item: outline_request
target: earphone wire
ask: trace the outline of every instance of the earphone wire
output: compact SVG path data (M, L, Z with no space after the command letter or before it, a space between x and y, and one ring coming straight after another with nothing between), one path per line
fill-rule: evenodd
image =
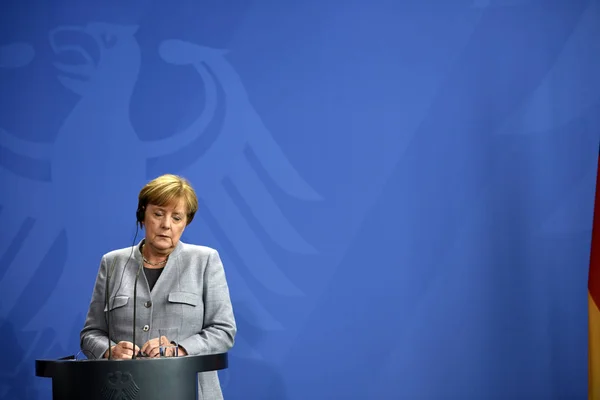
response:
M137 222L136 223L136 230L133 241L130 255L122 271L119 283L119 285L115 291L114 290L112 298L114 301L114 299L118 293L121 287L124 275L125 270L127 265L131 259L135 248L135 244L137 237L139 228ZM108 311L109 313L110 311L110 307Z

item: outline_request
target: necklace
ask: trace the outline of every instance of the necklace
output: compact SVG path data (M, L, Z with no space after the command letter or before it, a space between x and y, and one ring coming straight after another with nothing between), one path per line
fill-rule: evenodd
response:
M154 266L159 266L165 264L167 261L167 259L166 259L163 261L157 263L153 263L149 261L145 258L143 257L144 264L145 263Z
M160 266L166 264L168 260L168 255L166 259L162 261L157 263L153 263L149 261L144 257L143 252L144 245L142 245L141 251L143 262L150 265L155 266Z

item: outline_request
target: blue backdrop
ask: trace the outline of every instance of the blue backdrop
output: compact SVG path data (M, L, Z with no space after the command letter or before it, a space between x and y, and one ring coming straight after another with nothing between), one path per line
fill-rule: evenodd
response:
M587 276L600 122L600 0L535 0L157 1L4 0L0 12L0 302L0 399L49 399L50 380L34 377L34 360L78 353L79 337L102 253L133 243L137 193L147 180L166 172L188 176L199 193L202 208L182 240L218 248L224 261L239 329L229 368L220 373L226 399L587 399Z

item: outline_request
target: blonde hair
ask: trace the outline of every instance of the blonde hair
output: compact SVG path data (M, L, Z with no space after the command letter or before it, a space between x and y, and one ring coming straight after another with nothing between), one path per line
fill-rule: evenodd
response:
M187 215L186 226L191 223L198 209L198 200L195 192L189 181L182 177L171 174L165 174L154 179L146 184L141 190L138 197L138 209L136 213L137 222L141 225L144 220L146 205L151 204L158 206L164 206L183 198L186 208L186 217Z

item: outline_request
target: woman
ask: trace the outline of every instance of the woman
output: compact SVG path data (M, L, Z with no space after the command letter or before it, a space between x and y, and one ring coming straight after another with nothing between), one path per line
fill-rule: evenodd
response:
M236 328L226 277L218 252L211 248L183 243L180 238L186 227L191 223L198 208L198 202L195 192L187 180L174 175L163 175L149 182L140 192L136 216L139 224L145 231L145 238L136 246L106 253L102 258L85 324L81 332L81 347L84 352L97 358L106 357L128 359L140 355L154 357L159 355L160 342L175 344L167 355L172 357L176 345L179 356L209 354L226 352L233 346ZM203 398L216 399L223 398L216 370L199 374L199 388ZM138 275L135 343L133 343L133 298L136 276L141 265L144 271ZM107 272L109 276L108 303L105 294ZM110 322L110 348L108 337L107 316Z

